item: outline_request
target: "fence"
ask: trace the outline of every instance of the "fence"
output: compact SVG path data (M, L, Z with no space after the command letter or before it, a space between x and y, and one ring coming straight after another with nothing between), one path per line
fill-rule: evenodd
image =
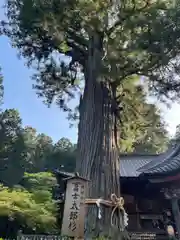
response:
M57 235L32 235L20 234L16 236L18 237L16 238L1 238L4 240L67 240L67 238Z
M168 237L166 233L166 232L159 233L153 232L131 232L129 233L130 239L131 240L167 240L168 238Z
M20 234L17 236L17 240L67 240L70 238L66 237L63 237L59 235L30 235L24 234Z
M31 235L21 234L17 236L17 240L66 240L67 238L57 235Z
M146 232L130 232L129 234L130 240L167 240L168 238L167 234L163 233L160 234L160 233ZM67 240L70 238L66 237L63 237L59 235L35 235L19 234L17 237L17 239L2 239L5 240Z

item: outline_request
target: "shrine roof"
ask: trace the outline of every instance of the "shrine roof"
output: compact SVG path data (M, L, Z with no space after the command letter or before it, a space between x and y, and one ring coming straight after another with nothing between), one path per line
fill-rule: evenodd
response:
M137 177L141 175L151 175L158 174L169 173L180 168L180 144L174 144L174 145L169 147L169 148L166 152L159 154L154 155L130 154L125 154L120 156L120 176L123 177Z
M160 154L138 154L134 153L130 154L121 154L120 157L120 176L123 177L130 177L149 176L153 176L157 174L158 175L170 173L176 170L180 169L180 143L177 143L172 146L165 152ZM61 171L58 171L58 173L65 177L72 177L72 175L74 174Z
M139 155L133 156L135 155L128 155L126 156L120 156L120 176L123 177L138 177L141 173L142 172L138 172L138 169L149 163L152 159L149 155L148 158L146 155L142 156L143 155Z
M59 170L60 169L55 169L53 172L56 174L58 174L62 176L63 178L72 177L74 176L74 173L67 172Z
M148 175L161 174L165 174L170 173L179 169L180 167L180 144L176 144L175 146L171 147L168 151L164 153L159 155L160 156L145 165L139 169L137 170L142 173L140 174Z

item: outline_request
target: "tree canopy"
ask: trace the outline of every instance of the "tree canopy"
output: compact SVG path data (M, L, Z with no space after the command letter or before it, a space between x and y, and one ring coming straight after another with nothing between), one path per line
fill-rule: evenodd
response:
M142 75L151 79L149 86L156 91L173 95L178 92L176 87L179 87L179 79L173 77L179 70L179 61L174 59L179 53L179 40L178 42L179 24L179 5L178 1L165 0L151 2L147 1L124 1L120 4L116 6L116 14L112 16L114 2L109 0L99 1L78 1L73 2L65 1L43 1L7 0L7 10L8 22L2 22L2 30L11 38L13 46L17 47L22 55L29 60L29 64L33 61L39 61L38 67L39 73L34 77L38 80L36 86L40 96L47 98L50 104L56 95L58 104L66 110L65 101L74 96L74 92L77 88L77 83L73 81L75 72L81 70L76 63L80 63L84 68L88 53L88 43L91 32L95 31L102 34L102 42L104 50L103 64L103 68L102 72L111 78L111 81L118 81L120 85L126 77L134 75ZM71 58L70 64L60 59L58 53L63 54Z

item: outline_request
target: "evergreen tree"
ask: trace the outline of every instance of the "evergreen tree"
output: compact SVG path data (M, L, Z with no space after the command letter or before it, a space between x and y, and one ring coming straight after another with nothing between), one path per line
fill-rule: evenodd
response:
M153 104L148 103L147 99L147 95L143 86L139 83L138 79L132 78L128 78L122 85L121 94L119 90L119 95L121 95L121 103L120 107L122 107L121 114L121 120L118 129L120 129L121 134L120 143L120 153L124 152L128 153L130 152L153 153L157 153L165 151L167 147L169 137L166 129L166 125L161 116L160 110Z
M26 165L26 156L24 151L25 149L24 140L22 134L22 125L21 119L17 110L13 109L5 109L7 110L1 112L0 115L0 127L1 125L0 132L0 181L9 186L9 185L13 185L18 183L21 179L24 173Z
M95 0L90 1L84 0L69 1L59 0L7 0L7 11L8 23L3 22L4 32L11 38L13 46L17 47L22 55L28 59L28 64L37 63L38 71L35 77L37 82L36 87L40 96L45 98L48 104L56 100L63 110L70 111L68 104L69 99L73 97L80 81L75 81L79 76L79 72L83 73L85 86L83 96L80 100L79 110L80 112L79 133L77 148L77 170L81 175L90 179L89 197L96 198L102 197L108 200L112 192L120 196L119 170L120 166L118 141L119 135L117 124L122 117L119 107L119 89L129 76L145 76L149 84L150 89L162 96L176 97L179 91L179 79L174 75L179 73L179 61L175 58L180 52L179 30L179 1L169 0L142 1L134 0L125 1ZM100 234L95 210L91 209L88 215L87 225L88 229L87 234L92 235ZM102 234L113 235L109 222L110 212L106 209L103 216ZM70 61L62 61L61 54L70 57ZM121 238L121 234L112 237L116 239Z

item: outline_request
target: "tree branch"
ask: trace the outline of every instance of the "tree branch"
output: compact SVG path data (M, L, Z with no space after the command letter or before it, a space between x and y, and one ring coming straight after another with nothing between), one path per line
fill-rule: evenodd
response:
M144 6L140 8L136 8L136 5L135 0L131 0L133 1L133 8L129 10L124 12L123 17L118 19L111 28L108 29L107 34L108 36L115 31L117 27L118 27L127 19L131 16L135 14L139 13L145 10L152 5L150 2L150 0L146 0L145 4Z
M81 36L83 35L81 35L71 28L68 28L67 33L69 36L69 38L72 38L76 43L77 41L77 44L86 48L88 47L88 41L83 37Z

